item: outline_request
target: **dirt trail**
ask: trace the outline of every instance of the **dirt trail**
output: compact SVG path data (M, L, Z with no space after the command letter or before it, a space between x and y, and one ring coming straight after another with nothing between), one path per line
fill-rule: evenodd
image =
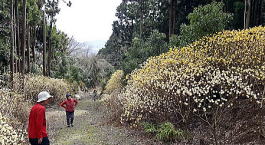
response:
M66 127L65 111L61 108L47 109L46 119L47 117L49 137L52 145L150 145L154 145L154 143L148 139L144 138L138 133L134 131L128 130L122 127L117 127L110 125L103 125L104 119L104 110L101 106L99 101L94 102L90 99L83 96L84 99L80 100L77 108L76 109L75 114L74 127L69 127L71 128Z

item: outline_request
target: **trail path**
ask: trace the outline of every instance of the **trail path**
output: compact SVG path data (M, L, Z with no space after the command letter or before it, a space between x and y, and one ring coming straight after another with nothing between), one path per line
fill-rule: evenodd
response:
M48 126L49 137L52 145L150 145L154 145L154 143L146 138L142 137L142 135L135 131L129 130L123 127L117 127L104 123L107 120L104 120L104 114L106 113L103 107L101 107L100 102L97 101L95 102L88 98L90 97L81 96L85 99L80 100L77 108L76 109L75 114L74 127L69 127L71 128L66 127L65 111L61 108L53 108L47 109L46 120L47 118Z

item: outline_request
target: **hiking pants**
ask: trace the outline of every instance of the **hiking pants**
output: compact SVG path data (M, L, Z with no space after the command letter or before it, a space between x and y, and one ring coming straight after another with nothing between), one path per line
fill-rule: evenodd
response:
M74 112L70 112L66 111L66 115L67 123L68 126L72 125L74 120Z
M38 139L37 138L31 139L30 137L29 141L31 145L50 145L50 143L48 137L44 137L41 144L38 144Z

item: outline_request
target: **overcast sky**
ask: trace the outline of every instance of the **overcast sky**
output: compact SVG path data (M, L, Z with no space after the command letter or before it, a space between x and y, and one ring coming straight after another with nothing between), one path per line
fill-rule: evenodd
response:
M112 32L112 22L118 18L115 17L116 7L120 4L122 0L71 0L73 6L68 7L60 0L60 6L61 10L58 16L57 15L57 20L56 24L59 29L66 33L70 36L74 36L75 39L80 42L88 42L90 46L92 46L95 51L103 46L110 36Z

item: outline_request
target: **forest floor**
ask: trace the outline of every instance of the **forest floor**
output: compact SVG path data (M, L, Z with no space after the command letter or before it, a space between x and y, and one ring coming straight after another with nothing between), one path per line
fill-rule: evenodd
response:
M128 129L124 127L106 123L106 117L107 108L101 105L100 101L94 101L88 97L90 95L82 96L82 97L75 111L74 127L70 127L70 128L66 126L66 119L65 112L63 108L55 107L47 109L46 117L48 125L48 129L50 141L52 145L156 145L160 143L156 143L149 139L139 131L135 130Z

